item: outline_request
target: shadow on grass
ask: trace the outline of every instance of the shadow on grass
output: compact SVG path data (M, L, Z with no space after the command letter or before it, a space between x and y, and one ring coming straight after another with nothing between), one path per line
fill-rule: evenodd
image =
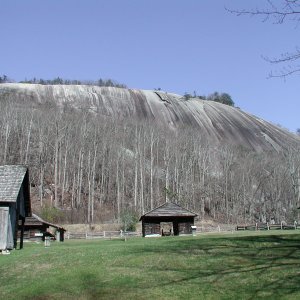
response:
M179 278L170 280L167 282L159 283L155 286L166 285L177 286L197 282L201 283L213 289L220 286L227 290L229 298L233 296L239 299L247 299L270 298L276 299L285 297L295 299L300 298L300 235L268 235L266 236L250 236L215 238L208 238L170 239L156 245L135 249L136 254L161 255L165 255L169 257L175 257L178 261L187 255L193 260L194 264L186 267L180 267L177 263L160 266L154 265L152 271L163 272L169 271L180 273Z

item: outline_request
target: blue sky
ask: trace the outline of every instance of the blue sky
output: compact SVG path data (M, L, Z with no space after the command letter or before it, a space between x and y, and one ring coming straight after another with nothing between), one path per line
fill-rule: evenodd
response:
M65 0L0 0L0 74L5 74L17 81L33 78L51 79L58 76L67 79L94 80L101 78L111 78L132 88L145 89L161 88L166 91L180 94L196 92L201 95L206 95L215 91L229 93L238 107L250 113L295 132L300 126L299 114L300 76L296 75L283 79L267 79L269 72L279 68L263 61L262 56L277 57L283 52L295 50L300 27L293 23L278 25L248 16L237 17L227 12L223 7L242 8L259 6L265 1L261 0L242 1L236 0Z

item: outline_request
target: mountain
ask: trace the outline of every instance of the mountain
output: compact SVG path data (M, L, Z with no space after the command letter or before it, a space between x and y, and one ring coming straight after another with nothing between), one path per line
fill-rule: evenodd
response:
M166 201L170 200L198 213L201 218L210 218L227 222L263 222L273 220L294 222L300 202L300 140L298 136L234 107L196 98L187 99L179 95L166 92L80 85L50 85L5 83L0 85L0 164L27 164L30 170L31 194L34 211L49 221L80 222L90 223L119 220L125 215L141 215Z
M279 150L291 144L299 143L300 139L296 135L245 112L237 108L210 101L193 98L187 100L180 95L159 91L137 90L108 87L104 87L77 85L50 85L28 84L14 84L9 83L0 85L0 96L12 99L21 105L35 107L52 104L63 108L68 106L79 110L84 109L94 113L110 117L117 120L128 119L146 120L158 125L162 125L174 130L179 127L191 127L197 130L213 144L224 143L239 145L258 151L269 150Z

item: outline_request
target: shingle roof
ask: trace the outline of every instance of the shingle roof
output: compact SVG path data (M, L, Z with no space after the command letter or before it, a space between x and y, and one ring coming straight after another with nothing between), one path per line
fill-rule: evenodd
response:
M49 226L66 231L63 227L60 226L46 221L41 218L35 214L31 214L33 215L30 217L26 217L25 222L25 226L42 226L44 224L48 226Z
M5 166L0 166L0 202L16 202L23 181L25 177L27 171L27 167L20 165L3 165Z
M143 215L140 219L144 217L195 217L198 215L186 209L175 203L171 202L166 202L166 203L158 207Z

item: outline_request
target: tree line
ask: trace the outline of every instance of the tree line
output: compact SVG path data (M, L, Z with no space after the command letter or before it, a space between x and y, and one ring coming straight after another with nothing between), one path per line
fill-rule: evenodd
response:
M86 111L75 111L67 108L63 110L53 105L34 110L18 105L7 95L1 95L0 130L0 164L27 164L30 169L31 194L34 209L38 212L45 208L53 208L59 212L60 221L76 223L80 222L91 223L120 220L129 211L138 216L169 200L176 202L198 213L201 218L210 218L227 223L270 221L270 219L292 221L296 219L300 197L300 150L291 148L284 152L256 153L245 148L227 144L213 145L198 132L189 127L182 127L175 130L137 120L114 120L106 116L92 114Z
M185 93L183 97L184 97L185 100L194 99L196 99L207 100L221 103L226 105L233 106L235 105L234 101L233 101L231 96L227 93L225 93L215 92L206 96L204 95L197 95L196 91L194 91L193 94L187 93Z
M39 79L35 77L31 79L26 79L18 82L21 83L33 84L50 85L88 85L104 87L112 87L127 88L127 86L112 79L103 79L101 78L97 80L74 80L64 79L58 76L59 77L57 77L53 79L43 79L41 78ZM0 84L3 83L10 83L15 82L14 80L10 78L6 75L2 75L1 77L0 75Z
M119 83L116 81L112 79L101 79L101 78L97 80L73 80L63 79L59 77L56 77L56 78L48 80L35 78L27 80L27 79L19 82L22 83L34 84L49 85L88 85L104 87L114 87L124 88L128 87L124 84Z
M11 81L8 77L8 76L4 74L5 75L0 76L0 84L3 83L11 82Z

